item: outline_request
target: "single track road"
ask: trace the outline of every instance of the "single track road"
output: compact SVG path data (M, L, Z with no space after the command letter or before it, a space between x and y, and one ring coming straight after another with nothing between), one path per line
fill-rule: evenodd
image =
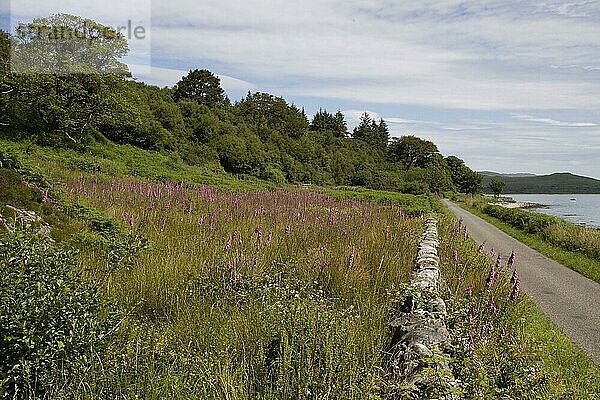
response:
M472 238L479 243L486 241L486 248L493 248L506 260L513 250L516 255L516 267L521 280L522 288L526 293L557 326L600 367L600 284L593 281L543 255L527 246L478 217L466 211L448 200L443 201L455 215L463 220L469 231Z

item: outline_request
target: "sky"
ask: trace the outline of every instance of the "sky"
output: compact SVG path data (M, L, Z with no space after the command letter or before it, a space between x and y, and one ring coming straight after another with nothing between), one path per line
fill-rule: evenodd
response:
M510 173L527 172L539 174L567 171L600 179L600 1L486 0L463 1L327 0L282 1L278 0L118 0L91 1L71 0L0 0L0 27L7 30L19 23L61 11L80 15L110 26L125 26L129 20L145 28L147 35L142 39L130 39L130 55L125 59L137 80L161 86L171 86L191 69L208 69L221 77L222 85L232 100L240 99L247 91L262 91L283 97L314 115L321 107L332 112L341 110L352 128L365 111L388 122L393 137L411 134L435 142L443 155L457 155L473 169Z

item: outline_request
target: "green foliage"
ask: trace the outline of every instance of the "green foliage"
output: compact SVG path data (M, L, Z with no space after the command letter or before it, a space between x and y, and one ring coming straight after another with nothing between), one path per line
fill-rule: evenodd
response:
M493 178L489 183L489 187L492 191L495 196L499 197L503 190L506 185L504 181L500 179L496 178Z
M480 192L482 188L482 184L483 176L475 172L465 165L464 161L454 156L445 157L445 162L450 172L451 178L456 188L461 192L471 194L475 194Z
M335 137L344 138L347 134L347 125L344 118L343 114L338 110L335 115L329 113L325 110L320 109L314 116L310 126L310 129L317 132L331 132Z
M37 238L17 229L15 233L0 238L0 268L3 278L0 282L0 377L0 391L2 397L31 398L39 396L68 381L70 374L89 362L94 353L99 354L104 350L115 322L105 303L100 300L94 287L83 282L75 272L72 252L46 250Z
M403 136L399 138L394 138L393 142L390 145L388 150L390 159L395 162L399 162L403 164L407 170L415 166L417 167L426 168L429 164L433 157L438 151L437 146L431 142L419 138L411 135L412 136Z
M0 168L10 169L15 172L27 182L36 186L40 190L51 190L51 186L42 173L38 169L24 163L22 161L18 151L15 147L3 146L0 150ZM13 180L12 184L16 183Z
M184 100L191 100L201 105L205 105L209 107L218 107L229 104L224 91L220 85L220 78L216 76L211 72L205 69L199 70L192 70L175 85L173 94L175 101Z
M360 124L353 130L352 135L353 139L357 140L361 140L365 142L375 149L382 151L385 151L387 147L389 139L389 133L387 125L382 118L378 123L372 119L366 111L361 117Z
M275 131L285 134L293 138L297 139L301 137L307 132L309 125L304 113L294 105L288 105L284 99L265 93L258 92L254 93L250 93L235 105L235 112L249 125L255 129L261 139L266 139Z
M15 38L13 45L12 63L16 71L39 74L109 74L121 76L130 76L127 65L118 60L127 55L129 50L127 40L120 32L91 20L68 14L60 13L43 18L36 18L30 23L21 23L16 27Z
M523 230L529 233L537 233L542 231L557 222L556 218L548 215L533 213L524 210L516 209L510 209L503 207L491 205L488 205L483 208L483 212L489 215L504 221L515 227Z
M250 134L241 135L231 134L225 134L215 139L214 145L222 165L226 171L234 173L243 173L260 175L264 169L265 165L265 156L261 141L256 135Z

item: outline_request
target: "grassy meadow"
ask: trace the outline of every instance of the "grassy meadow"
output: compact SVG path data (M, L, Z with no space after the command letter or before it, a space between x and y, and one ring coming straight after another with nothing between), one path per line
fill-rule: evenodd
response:
M599 392L600 373L540 312L523 294L511 260L503 260L472 241L461 223L446 215L435 196L416 196L355 188L281 187L209 173L219 184L203 185L199 169L190 169L190 180L170 176L170 167L157 158L145 162L153 166L137 177L124 173L138 159L131 148L117 147L112 151L130 154L117 162L94 155L81 155L76 164L64 153L33 147L27 152L20 148L4 159L0 183L12 189L1 200L34 210L53 226L54 249L46 249L27 227L13 226L16 232L0 234L0 265L4 273L2 305L2 354L8 361L0 370L3 394L20 398L108 399L360 399L417 398L405 382L392 379L385 359L391 337L389 322L406 296L423 297L408 286L425 217L437 212L441 242L442 294L447 303L452 340L450 365L460 384L460 399L594 398ZM428 395L444 397L444 375L430 359L420 359L428 378ZM95 164L102 165L100 172L89 169Z

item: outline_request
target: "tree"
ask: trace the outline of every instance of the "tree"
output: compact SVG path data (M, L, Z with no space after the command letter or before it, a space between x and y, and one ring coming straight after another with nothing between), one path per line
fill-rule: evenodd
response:
M386 122L382 119L380 119L379 123L376 128L377 135L376 135L378 147L385 149L387 148L390 138L389 134L389 130Z
M372 134L372 127L373 121L368 113L365 112L360 119L360 124L353 129L352 135L353 139L358 140L362 140L368 143L370 142Z
M433 143L411 135L412 136L403 136L399 138L395 138L389 147L389 155L392 161L401 162L407 171L413 167L418 167L425 168L434 155L439 152L437 146Z
M311 130L318 132L331 132L336 137L345 137L347 130L347 126L343 114L339 111L334 115L329 113L325 110L320 109L314 116L310 126Z
M503 191L505 187L506 183L501 179L497 178L492 178L489 184L489 186L497 199Z
M367 143L372 147L378 150L385 151L389 140L389 133L387 125L382 118L378 124L375 120L372 120L369 114L365 112L361 117L360 124L353 130L352 137L356 140L361 140Z
M124 76L131 76L127 66L119 60L129 52L127 40L122 33L91 20L68 14L57 14L42 18L36 18L30 23L21 23L17 26L13 41L12 64L14 70L21 73L66 74L97 73Z
M174 97L175 101L186 99L195 101L199 104L205 105L211 107L221 107L229 102L225 95L224 91L220 85L220 78L216 76L211 72L205 69L197 70L190 70L187 76L185 76L178 82L174 88Z
M293 104L289 105L283 98L274 96L270 94L258 92L249 94L235 105L236 113L251 126L256 129L261 139L266 140L271 134L273 130L296 139L300 138L308 131L309 125L306 117L300 109Z
M29 133L35 140L44 144L74 146L78 147L90 142L98 133L96 125L106 106L105 101L114 90L116 84L129 74L128 67L119 60L128 52L127 41L123 36L112 29L90 20L67 14L59 14L44 18L38 18L27 24L19 24L12 42L12 67L18 74L11 74L9 81L8 109L10 116L10 123L16 130Z
M454 156L448 156L445 160L451 175L452 180L454 184L460 192L474 194L481 191L483 176L473 171L465 165L464 161Z

